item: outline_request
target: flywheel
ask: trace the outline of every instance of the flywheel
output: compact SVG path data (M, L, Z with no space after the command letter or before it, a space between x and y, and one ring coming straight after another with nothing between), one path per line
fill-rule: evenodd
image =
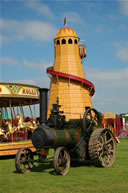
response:
M90 158L93 162L95 166L104 167L108 167L112 166L115 160L116 154L116 142L113 134L109 129L105 128L100 128L98 129L93 131L90 137L88 147L89 156Z

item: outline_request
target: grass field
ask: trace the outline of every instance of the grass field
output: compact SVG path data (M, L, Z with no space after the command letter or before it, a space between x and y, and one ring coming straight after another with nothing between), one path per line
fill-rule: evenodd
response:
M14 158L12 159L8 159L0 160L0 193L128 193L128 140L121 140L121 144L118 144L117 149L117 153L116 160L114 164L111 168L98 168L91 166L87 166L71 167L69 173L65 176L59 176L55 175L53 171L52 164L38 165L38 168L34 167L33 171L28 174L20 174L16 172L15 166L14 162L15 162Z

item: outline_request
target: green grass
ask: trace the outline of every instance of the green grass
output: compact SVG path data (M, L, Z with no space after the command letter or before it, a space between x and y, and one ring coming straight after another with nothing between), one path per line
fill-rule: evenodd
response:
M91 166L87 166L71 167L69 173L65 176L60 176L54 175L52 165L46 164L45 165L39 164L37 168L35 166L31 173L27 174L20 174L16 172L15 165L15 159L10 159L0 160L0 193L128 193L128 140L121 140L121 144L118 144L117 149L117 153L116 160L114 164L111 168L98 168Z

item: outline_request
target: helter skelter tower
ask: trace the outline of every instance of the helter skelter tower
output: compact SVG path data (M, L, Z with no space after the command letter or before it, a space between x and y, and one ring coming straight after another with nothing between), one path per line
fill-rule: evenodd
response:
M66 116L66 120L75 119L81 119L86 109L90 107L90 108L93 107L92 102L92 96L94 95L95 91L94 85L89 81L86 79L83 67L82 61L82 57L86 56L85 46L79 46L79 40L80 40L76 33L73 29L68 27L64 27L58 31L57 35L54 41L55 45L55 57L54 66L47 69L47 73L51 75L51 79L50 94L49 98L48 115L48 117L50 113L52 108L52 104L56 104L57 98L57 96L59 100L59 104L62 105L60 109L62 111L64 111L64 115Z

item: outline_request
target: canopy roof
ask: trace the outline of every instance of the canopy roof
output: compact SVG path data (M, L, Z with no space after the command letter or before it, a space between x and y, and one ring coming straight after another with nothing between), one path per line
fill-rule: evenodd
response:
M31 85L15 83L8 83L0 82L0 107L9 107L10 105L13 106L22 106L34 104L38 104L40 100L39 99L39 87Z

